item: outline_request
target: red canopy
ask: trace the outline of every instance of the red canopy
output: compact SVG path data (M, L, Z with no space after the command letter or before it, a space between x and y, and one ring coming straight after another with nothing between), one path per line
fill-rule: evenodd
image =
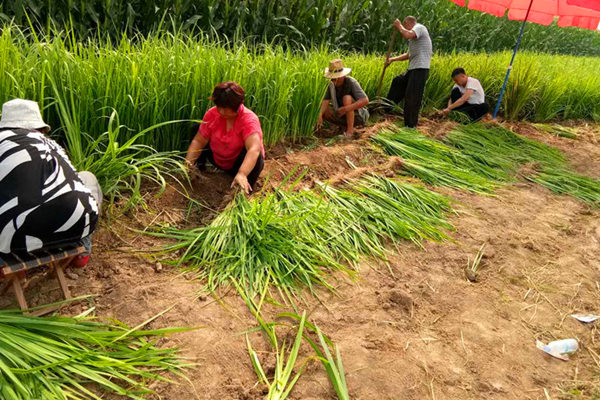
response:
M573 6L582 7L598 11L600 11L600 0L568 0L567 2L568 4Z
M527 11L531 3L531 9L527 21L549 26L558 16L558 26L562 27L571 26L593 30L597 30L600 23L600 0L469 0L468 5L469 9L485 12L499 17L503 17L508 9L508 18L512 20L524 20L527 14ZM466 0L449 0L460 6L465 6Z

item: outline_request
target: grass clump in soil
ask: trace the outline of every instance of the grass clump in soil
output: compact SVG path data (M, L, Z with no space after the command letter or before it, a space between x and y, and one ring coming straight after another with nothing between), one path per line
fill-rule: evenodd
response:
M452 227L443 217L450 209L449 200L420 186L373 176L352 182L346 188L338 189L323 185L311 191L306 190L294 191L294 187L261 194L249 199L240 194L209 226L186 230L168 227L150 234L175 239L175 243L167 247L166 251L183 251L176 264L187 264L187 269L196 273L198 278L206 280L208 289L213 291L222 286L232 284L245 290L250 298L264 292L271 286L275 286L284 299L294 299L297 288L307 286L312 292L317 284L333 289L326 279L326 273L339 270L353 276L353 268L362 256L373 256L385 259L385 245L389 241L409 240L418 243L424 239L443 240L446 236L444 231Z
M82 318L24 316L18 311L1 310L0 315L0 398L8 400L27 400L31 399L64 400L69 399L94 400L104 398L94 390L94 385L104 391L135 399L142 399L153 392L148 385L153 380L167 380L162 372L170 372L181 375L184 367L173 348L160 349L145 337L162 337L169 333L186 330L179 328L145 331L132 330L121 324L116 325L97 322Z

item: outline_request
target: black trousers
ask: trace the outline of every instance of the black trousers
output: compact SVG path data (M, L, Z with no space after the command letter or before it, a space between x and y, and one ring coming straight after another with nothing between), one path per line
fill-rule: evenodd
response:
M478 121L482 118L489 112L490 108L487 103L477 104L472 104L466 103L452 110L464 113L468 115L472 122ZM451 100L453 104L463 96L458 88L454 88L451 93Z
M215 163L213 153L208 144L202 151L197 161L198 168L202 171L206 169L206 162L210 161L212 165L224 171L231 176L235 176L238 172L242 164L247 153L246 149L243 149L236 159L233 167L228 170L223 169ZM261 151L253 169L247 177L249 184L253 189L258 178L264 167L264 159Z
M394 78L391 85L387 98L394 103L398 103L404 99L404 122L406 127L417 127L419 115L425 88L426 82L429 76L429 69L414 69L409 70L405 73Z

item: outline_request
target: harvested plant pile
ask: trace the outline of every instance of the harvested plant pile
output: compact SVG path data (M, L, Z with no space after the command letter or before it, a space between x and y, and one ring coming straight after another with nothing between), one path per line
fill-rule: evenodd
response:
M402 157L405 172L433 185L454 187L478 193L490 193L499 182L513 180L523 164L530 164L534 171L528 171L525 177L546 187L556 193L571 195L593 205L598 205L600 196L600 181L571 172L566 158L558 149L517 134L501 126L480 123L457 127L446 136L445 141L448 145L434 139L423 136L415 130L407 129L400 129L396 131L384 130L374 137L373 141L381 146L388 154Z
M534 170L526 175L526 179L538 183L556 193L570 195L594 206L600 206L600 181L596 179L572 172L564 155L557 149L547 145L516 134L511 131L501 127L488 126L480 124L458 127L447 136L446 140L474 159L491 166L503 169L514 174L522 164L530 163L534 166Z
M407 173L420 179L429 184L459 188L482 194L491 193L497 186L497 181L508 180L508 175L501 170L495 169L476 161L457 150L431 138L427 138L414 129L398 129L397 131L385 130L373 137L373 141L381 146L387 154L403 157L403 168Z
M463 153L479 163L514 174L523 163L537 163L556 166L564 165L566 160L563 154L557 149L534 140L519 135L501 126L482 124L473 124L471 125L461 126L449 133L446 137L446 142L458 149Z
M177 264L185 264L201 278L206 280L210 290L232 283L248 291L249 297L262 293L272 284L287 298L293 297L293 289L301 285L311 288L316 284L332 288L326 281L325 273L337 270L352 274L352 268L362 256L375 256L385 259L385 244L388 240L395 243L402 239L420 243L423 239L442 240L446 237L444 230L452 228L443 215L450 210L449 199L414 184L372 176L353 182L343 189L323 186L312 191L304 190L280 189L248 199L241 195L208 226L185 231L175 228L167 228L152 234L177 240L166 251L183 250Z
M149 331L135 331L121 325L111 325L80 318L50 317L46 318L23 316L20 312L1 310L0 315L0 397L5 400L21 400L42 399L47 400L86 399L101 399L94 390L95 385L105 391L135 399L143 399L145 394L153 393L148 384L153 380L167 380L162 373L169 372L180 374L183 367L176 354L176 349L158 349L153 341L148 341L146 337L162 337L168 333L180 331L185 329L169 329Z
M570 195L596 207L600 207L600 180L585 176L560 168L545 167L538 173L528 177L528 179L541 185L558 194Z

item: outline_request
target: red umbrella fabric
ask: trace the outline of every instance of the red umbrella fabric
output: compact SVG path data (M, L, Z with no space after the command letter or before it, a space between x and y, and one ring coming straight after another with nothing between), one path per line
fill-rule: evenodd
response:
M491 14L499 17L503 17L508 9L508 18L512 20L527 21L549 26L558 16L558 26L562 27L571 26L593 30L597 30L600 23L600 0L469 0L468 5L469 9L476 10ZM466 2L465 0L449 0L456 4L464 7ZM531 5L531 9L528 16L528 11Z
M568 0L567 2L569 5L586 8L598 11L600 11L600 0Z

